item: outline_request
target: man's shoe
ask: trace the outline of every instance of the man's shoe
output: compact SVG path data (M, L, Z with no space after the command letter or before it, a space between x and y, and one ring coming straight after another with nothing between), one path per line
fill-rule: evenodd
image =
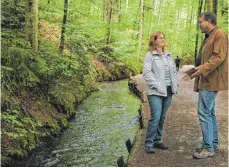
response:
M204 148L202 147L198 148L196 148L194 152L196 152L200 153ZM219 151L219 147L217 146L218 147L214 147L214 152L215 152Z
M214 151L216 152L219 151L219 146L215 146L217 147L214 147Z
M209 151L206 149L202 149L202 151L200 152L195 152L193 153L193 157L197 159L205 159L205 158L214 156L214 152Z
M198 147L200 148L196 148L194 152L196 152L200 153L204 148L202 147Z
M168 149L168 146L162 143L156 143L152 146L159 149Z

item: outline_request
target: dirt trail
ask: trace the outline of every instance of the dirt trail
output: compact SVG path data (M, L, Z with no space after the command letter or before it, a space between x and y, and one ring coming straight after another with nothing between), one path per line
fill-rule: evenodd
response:
M149 154L145 152L144 147L145 134L145 130L139 134L137 139L140 139L136 143L134 151L138 151L134 155L133 159L130 160L128 164L134 167L197 167L195 166L202 167L228 167L228 91L219 92L216 100L216 110L218 123L220 146L220 151L216 152L214 157L209 158L200 160L194 159L191 154L194 149L198 146L202 136L201 133L199 122L197 114L197 99L198 93L193 91L194 80L188 81L182 81L181 79L184 74L185 68L180 69L178 74L179 78L179 93L173 97L172 104L168 112L166 117L164 129L163 142L169 146L169 150L163 150L155 149L155 154ZM139 86L136 87L142 89L144 84L143 80L141 76L138 75L134 78ZM149 117L149 109L146 105L146 116Z

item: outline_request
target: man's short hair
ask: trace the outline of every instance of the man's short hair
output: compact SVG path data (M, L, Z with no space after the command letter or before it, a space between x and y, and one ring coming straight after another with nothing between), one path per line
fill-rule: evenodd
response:
M204 16L204 20L207 21L209 21L210 20L213 25L216 25L217 23L216 15L214 13L210 12L203 12L205 13L201 13L199 17L200 17Z

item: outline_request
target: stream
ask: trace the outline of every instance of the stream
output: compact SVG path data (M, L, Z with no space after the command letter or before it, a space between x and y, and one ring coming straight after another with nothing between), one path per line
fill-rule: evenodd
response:
M117 159L122 155L126 163L128 155L128 153L125 142L129 137L132 143L136 133L139 128L138 115L138 111L140 104L140 100L128 90L128 80L121 80L121 81L109 82L102 82L99 91L94 92L79 105L76 110L76 114L75 118L71 120L69 128L62 133L60 137L54 139L52 143L44 145L34 150L28 158L24 159L15 165L14 166L28 167L40 166L51 167L49 166L62 167L99 167L97 166L104 167L117 166Z

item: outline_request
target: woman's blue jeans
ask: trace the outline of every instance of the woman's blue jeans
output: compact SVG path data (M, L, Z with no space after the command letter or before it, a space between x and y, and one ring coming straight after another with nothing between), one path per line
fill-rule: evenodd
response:
M168 95L167 93L167 97L158 96L154 95L148 95L148 100L150 105L151 113L151 117L148 123L148 125L145 142L145 148L150 151L152 148L154 143L161 143L162 141L163 130L163 126L165 118L167 112L169 107L170 107L172 98L172 93L171 88L170 86L168 90L167 88Z
M201 143L202 147L207 149L210 151L214 151L214 147L215 149L218 145L218 130L216 117L215 110L215 99L217 95L217 91L213 91L199 90L198 110L198 114L201 128L202 132L203 139Z

